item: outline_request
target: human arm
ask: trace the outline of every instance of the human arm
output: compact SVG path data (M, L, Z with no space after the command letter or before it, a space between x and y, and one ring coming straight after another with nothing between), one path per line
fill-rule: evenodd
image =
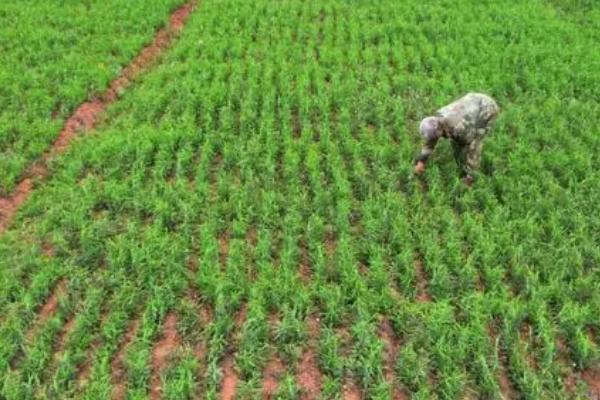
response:
M425 141L423 146L419 154L416 159L415 168L415 173L420 175L425 171L425 167L426 163L433 151L437 143L438 139L437 138L431 140Z

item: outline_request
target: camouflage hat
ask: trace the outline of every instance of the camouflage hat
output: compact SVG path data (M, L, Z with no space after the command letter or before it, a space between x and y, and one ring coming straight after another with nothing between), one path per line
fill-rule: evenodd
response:
M419 129L421 135L424 140L429 141L438 138L440 135L440 122L438 117L427 117L421 121Z

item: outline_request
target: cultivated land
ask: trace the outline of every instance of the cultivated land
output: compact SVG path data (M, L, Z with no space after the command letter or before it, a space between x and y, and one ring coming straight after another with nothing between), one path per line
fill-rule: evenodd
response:
M0 205L16 207L0 224L0 306L0 399L40 398L373 399L494 399L591 398L600 392L600 129L600 12L595 2L515 1L500 2L346 1L205 0L195 7L182 30L161 46L163 53L145 61L134 78L63 152L48 149L79 102L92 99L90 81L102 92L119 73L85 68L74 96L65 101L55 93L73 82L56 81L45 58L35 63L50 111L58 101L61 118L53 122L50 114L17 111L12 122L38 121L46 133L29 132L1 143L24 161L16 168L1 166L7 196ZM460 185L448 143L439 146L423 181L412 177L412 163L418 147L417 120L469 90L485 91L496 98L503 112L485 150L481 175L472 191ZM176 2L157 1L149 16L142 6L111 26L119 34L106 41L121 52L118 65L126 65L152 36L149 29L166 22ZM12 192L20 174L47 150L37 169L21 196ZM112 51L72 55L95 64L116 63ZM30 95L24 88L2 95L2 103ZM134 47L120 29L140 29ZM18 146L20 140L39 144L35 153ZM2 79L22 77L3 65ZM110 0L102 10L116 9L126 3ZM39 34L34 26L23 34L25 42ZM52 25L52 17L36 25L40 32Z
M22 1L7 0L0 3L0 196L9 193L20 178L27 174L27 168L54 140L67 118L80 103L100 93L147 41L151 39L157 28L165 23L169 14L182 1L176 0L152 0L149 8L147 0L74 1L58 2L52 0Z

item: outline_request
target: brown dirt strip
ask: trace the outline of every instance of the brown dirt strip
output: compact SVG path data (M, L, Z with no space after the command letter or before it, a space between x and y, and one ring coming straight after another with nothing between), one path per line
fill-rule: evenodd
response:
M198 375L198 382L202 382L206 373L206 364L207 346L206 339L202 339L195 344L193 348L193 353L200 367ZM213 322L213 315L212 311L208 306L200 304L200 295L192 288L192 301L199 307L198 311L200 323L204 332L206 332L207 327ZM197 396L200 396L199 392Z
M538 371L539 369L538 360L534 353L535 342L534 327L528 322L524 322L521 326L519 330L519 336L521 343L523 346L523 353L530 368L534 371Z
M408 396L403 392L400 389L395 382L394 375L394 368L396 360L397 359L400 347L400 343L396 336L389 319L384 319L380 325L379 334L380 339L383 341L385 347L383 357L384 363L383 367L385 378L390 387L391 395L391 399L396 400L407 400Z
M229 237L225 234L219 236L219 258L222 270L225 271L225 270L227 266L227 262L229 251Z
M220 153L216 153L213 158L210 168L210 176L209 180L210 184L209 195L209 202L213 204L217 201L218 195L218 184L219 172L223 164L223 157Z
M298 242L299 254L299 264L298 269L301 281L306 284L310 282L312 275L312 271L308 245L306 238L302 237Z
M86 352L86 357L78 366L76 377L76 394L79 395L87 383L92 372L92 367L95 360L96 354L102 343L99 333L91 340L89 349ZM106 305L105 303L101 310L101 314L99 319L98 326L99 330L101 331L109 315Z
M569 349L562 336L558 336L556 340L557 354L555 360L562 365L561 371L564 371L564 385L565 389L569 396L574 396L576 390L577 380L577 374L572 370L574 365L569 359Z
M228 355L223 362L222 366L223 376L222 385L220 395L221 400L234 400L236 392L238 377L234 367L234 360L232 356Z
M346 400L361 400L362 398L361 393L354 381L348 381L344 384L343 389L343 399Z
M279 357L278 357L274 351L266 365L263 374L263 400L269 400L274 399L279 385L279 381L281 377L285 372L286 368Z
M271 355L263 370L263 394L262 398L265 400L270 400L274 398L277 392L280 378L286 372L286 368L277 354L277 350L273 349ZM272 331L276 330L279 320L278 315L274 313L269 316L269 326Z
M587 385L588 389L588 393L591 399L600 398L600 367L591 368L587 369L582 372L581 376L583 380Z
M234 365L234 357L232 353L230 353L225 356L221 365L222 374L223 374L220 393L220 399L225 400L234 400L235 398L239 378ZM246 319L247 313L247 304L245 303L241 306L240 310L236 316L234 321L235 329L239 331L239 330Z
M432 298L427 291L427 279L422 259L420 257L415 260L414 264L416 275L416 285L417 289L416 300L419 302L431 302Z
M150 387L150 399L155 400L160 398L161 390L161 374L166 368L171 355L181 345L181 339L177 331L177 315L172 312L166 316L163 328L163 337L154 347L152 353L152 373Z
M60 360L64 352L70 334L74 327L76 319L74 314L72 315L62 328L57 340L56 350L53 357L54 366L50 369L54 370L56 366Z
M51 294L46 301L42 306L37 314L36 321L32 327L27 333L25 337L28 341L32 339L39 328L43 325L55 314L57 310L59 305L59 298L65 294L66 290L67 281L63 279L58 282L55 287Z
M157 32L152 42L144 48L128 66L123 69L118 77L111 83L109 87L100 97L84 103L68 118L62 130L52 145L24 174L24 178L8 196L0 199L0 233L4 232L8 227L17 211L28 198L33 189L33 182L48 176L48 160L68 149L74 138L81 133L93 129L108 106L117 100L119 96L132 82L138 76L149 67L171 43L178 32L181 31L189 15L196 5L196 0L193 0L184 4L172 13L169 24Z
M67 283L66 279L61 279L55 286L50 295L39 309L35 318L31 326L24 335L25 340L23 344L31 343L39 330L49 319L53 317L58 309L60 299L66 292L66 287ZM11 358L10 365L13 370L19 368L23 355L24 355L22 346Z
M52 244L48 241L44 241L42 244L42 253L45 257L50 258L52 258L54 255L54 248Z
M323 380L321 372L318 366L317 359L318 355L315 349L319 335L319 321L316 317L312 316L307 320L308 330L308 341L307 346L301 356L297 369L296 380L302 392L301 400L315 400L319 398L322 390Z
M33 187L33 180L26 178L18 184L11 194L4 198L0 197L0 233L2 233L8 226L14 215L18 209L25 201L28 197Z
M125 398L126 392L126 382L127 384L125 361L126 353L129 346L136 336L141 322L137 319L130 323L130 324L124 335L123 339L114 359L111 363L111 380L113 388L111 398L117 400L121 400Z
M100 341L98 340L92 341L91 348L88 350L87 355L85 360L79 369L76 380L77 382L77 386L79 389L85 386L91 374L94 356L100 346Z
M334 255L337 248L337 240L334 233L329 231L326 235L325 241L325 245L326 255L330 257Z
M510 400L518 398L514 390L506 369L507 361L507 357L504 351L502 350L500 342L498 339L498 334L495 327L491 324L488 327L488 334L492 342L492 345L497 349L498 355L499 364L498 375L498 381L502 398L505 400Z

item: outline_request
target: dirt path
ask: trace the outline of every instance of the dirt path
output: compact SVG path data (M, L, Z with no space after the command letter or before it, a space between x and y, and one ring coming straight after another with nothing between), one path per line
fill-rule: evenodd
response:
M421 256L415 260L416 282L417 291L416 298L417 302L430 302L433 300L427 290L427 276L425 272L424 266Z
M595 368L590 368L583 371L582 376L583 380L585 381L588 387L588 392L591 398L597 398L593 396L597 396L600 397L600 367Z
M225 400L234 400L236 395L237 386L239 379L238 375L235 369L234 357L234 353L230 353L225 356L221 365L221 369L223 375L220 393L220 399ZM234 325L234 330L239 331L246 319L247 315L247 304L243 303L238 313L235 318Z
M50 369L53 371L56 369L62 357L67 346L68 340L74 328L76 319L75 315L71 315L70 317L63 326L58 336L56 349L53 356L53 361L52 365Z
M349 380L344 384L343 389L343 399L346 400L361 400L362 398L361 393L357 386L356 386L355 382Z
M267 400L274 399L277 392L279 386L279 382L286 369L280 358L277 355L274 351L270 358L265 367L263 374L263 399Z
M192 0L184 4L172 13L169 24L157 32L152 42L144 48L128 66L123 69L118 77L112 81L108 88L99 98L93 99L80 105L67 120L62 130L52 145L24 174L24 179L18 183L12 193L5 197L0 197L0 234L8 228L18 210L28 198L33 189L33 182L42 179L48 175L48 160L67 150L76 136L83 132L93 129L101 116L109 105L117 100L122 92L131 84L133 80L148 68L172 42L178 32L182 30L189 15L196 5L196 1Z
M41 307L37 315L35 323L25 336L29 341L33 338L38 329L42 326L55 314L57 310L59 305L59 301L60 297L64 295L66 291L67 281L63 279L57 283L54 289L48 298L45 302Z
M391 399L396 400L405 400L409 397L403 392L402 392L395 382L394 373L395 364L400 350L400 342L397 338L389 319L384 319L381 324L379 330L379 336L384 344L384 352L383 356L384 364L383 368L386 381L388 382L390 389Z
M312 316L307 320L309 340L306 347L299 361L296 379L302 391L302 400L314 400L318 399L321 393L323 382L322 374L318 366L317 353L316 348L319 335L319 322L316 317Z
M493 324L488 326L488 334L493 345L496 349L499 361L498 376L498 381L501 395L504 400L509 400L517 398L507 371L507 357L501 346L499 338L499 334L496 327Z
M278 355L277 348L273 348L270 353L270 355L263 371L263 377L262 386L263 390L262 399L267 400L274 399L277 393L281 377L286 373L286 367ZM280 322L277 314L273 313L269 318L269 325L271 332L275 332Z
M111 380L113 387L112 394L112 398L118 400L125 399L127 378L126 374L125 360L127 349L136 336L141 322L136 318L129 326L126 332L114 359L111 364Z
M161 376L165 369L173 352L180 346L181 339L177 331L177 315L174 313L169 313L166 317L164 322L162 339L158 342L155 345L152 352L152 371L150 391L149 399L154 400L159 399L161 394Z

